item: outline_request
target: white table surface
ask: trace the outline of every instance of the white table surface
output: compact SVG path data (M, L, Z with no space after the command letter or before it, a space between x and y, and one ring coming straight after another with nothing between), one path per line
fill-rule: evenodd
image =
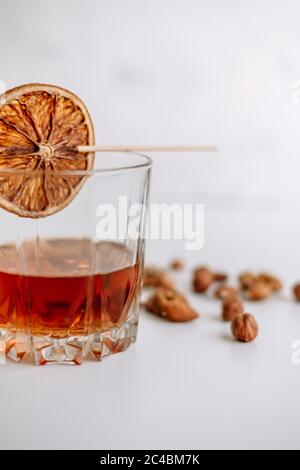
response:
M247 305L247 309L254 313L260 325L260 335L252 344L241 344L231 340L229 324L219 321L219 303L208 297L190 294L190 301L202 314L200 319L188 324L172 324L143 312L141 318L138 342L126 352L107 359L101 363L91 362L78 367L58 366L35 367L27 364L21 365L10 363L0 368L0 447L6 449L14 448L123 449L153 448L157 449L186 448L208 449L217 448L300 448L300 366L293 366L291 360L291 343L300 337L300 305L290 300L288 287L279 298L262 303ZM262 237L257 241L250 230L251 220L239 214L233 234L231 219L211 216L208 221L206 247L203 254L186 253L187 262L192 266L204 260L211 261L216 268L226 267L234 274L242 267L278 267L288 285L295 279L297 269L295 257L296 236L290 238L289 247L279 241L285 236L286 224L279 225L277 219L263 217L258 223ZM179 247L175 242L151 243L148 250L148 258L163 263L178 253ZM189 274L176 274L178 283L184 291L188 289ZM273 238L266 235L273 226L280 227Z

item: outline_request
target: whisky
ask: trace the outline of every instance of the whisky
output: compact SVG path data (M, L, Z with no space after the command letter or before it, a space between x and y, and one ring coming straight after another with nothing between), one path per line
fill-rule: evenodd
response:
M139 260L133 260L131 251L119 243L107 242L95 243L86 239L47 239L49 240L26 241L20 246L8 245L0 247L0 329L13 333L20 332L35 337L37 341L45 337L55 339L86 337L97 334L103 335L105 332L116 331L126 322L139 289Z

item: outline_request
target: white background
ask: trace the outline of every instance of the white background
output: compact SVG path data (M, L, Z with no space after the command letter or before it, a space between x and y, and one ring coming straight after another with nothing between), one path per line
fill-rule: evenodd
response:
M247 205L253 209L258 200L260 209L275 210L289 203L297 204L299 179L298 170L298 145L300 106L292 105L292 84L300 78L299 46L300 40L299 18L300 6L296 0L213 1L197 0L89 0L15 1L6 2L1 1L1 27L0 31L1 77L9 87L27 82L50 82L69 88L80 96L87 104L94 119L98 143L131 144L217 143L221 150L219 156L157 156L153 192L163 191L190 192L202 202L205 196L211 205L231 207ZM183 182L183 174L188 182Z
M71 89L85 101L94 118L98 144L171 144L216 143L221 149L217 155L156 155L152 183L152 200L166 202L198 202L206 204L205 247L201 253L183 253L184 243L153 242L148 245L148 260L164 263L181 253L191 266L204 261L235 274L243 268L268 268L283 276L286 286L285 294L275 302L251 307L262 328L258 342L246 346L228 341L228 327L217 321L218 305L209 300L191 299L204 316L197 323L189 325L172 325L144 316L138 344L128 352L100 364L91 364L78 368L36 368L9 365L0 369L0 447L144 448L299 447L300 415L300 367L291 366L291 343L300 336L300 308L289 300L290 286L300 275L299 265L299 137L300 107L292 89L300 78L300 4L295 0L210 1L206 0L62 0L42 1L1 0L0 56L1 60L0 77L9 87L28 82L51 82Z

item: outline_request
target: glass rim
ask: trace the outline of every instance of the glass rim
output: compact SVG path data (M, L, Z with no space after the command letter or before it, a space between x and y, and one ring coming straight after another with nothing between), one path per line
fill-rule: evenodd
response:
M7 175L24 176L32 174L36 175L48 173L57 176L89 176L105 174L116 174L133 171L145 168L151 168L153 163L152 158L147 155L142 153L125 151L121 152L100 152L94 152L94 154L115 155L130 155L138 157L139 159L143 159L143 161L133 163L129 163L122 165L113 166L109 166L104 168L94 168L83 170L79 169L65 170L60 170L40 169L36 170L30 169L4 168L0 168L0 175Z

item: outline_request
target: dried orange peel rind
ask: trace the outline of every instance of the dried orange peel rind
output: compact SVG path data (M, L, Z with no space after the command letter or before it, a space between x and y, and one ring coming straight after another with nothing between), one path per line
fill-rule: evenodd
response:
M94 153L79 153L77 149L78 145L94 145L95 141L93 125L89 112L82 101L70 91L53 85L37 84L28 84L9 90L1 97L0 108L0 207L8 211L23 217L37 218L44 217L54 214L66 207L74 198L84 183L85 177L81 175L75 175L77 170L83 171L92 169L94 161ZM65 175L69 170L74 171L74 176Z

